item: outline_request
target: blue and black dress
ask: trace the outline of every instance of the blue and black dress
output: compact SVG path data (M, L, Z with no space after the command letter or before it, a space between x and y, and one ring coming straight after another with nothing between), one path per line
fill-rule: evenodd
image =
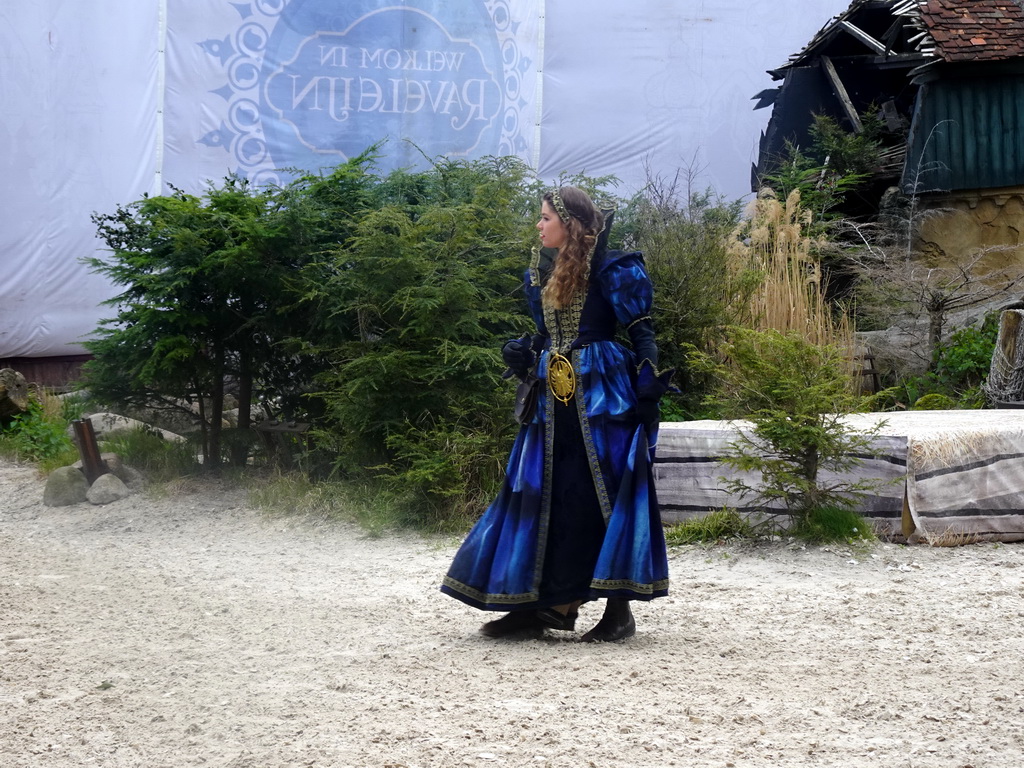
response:
M641 254L599 249L591 259L587 290L562 311L542 307L541 288L549 273L536 257L526 274L525 289L538 332L534 339L541 392L534 418L522 426L514 442L501 491L460 547L440 589L447 594L482 610L538 609L577 601L611 597L648 600L668 594L668 573L666 551L651 469L658 427L645 428L637 419L636 404L644 390L665 386L655 374L657 355L650 318L653 291ZM547 385L549 368L554 375L559 358L570 361L575 379L575 392L563 403ZM633 342L631 349L614 338L624 328Z

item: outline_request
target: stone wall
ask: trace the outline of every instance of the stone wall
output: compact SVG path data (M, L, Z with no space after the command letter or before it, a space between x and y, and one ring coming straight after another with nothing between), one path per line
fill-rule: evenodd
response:
M923 195L919 201L922 210L933 211L934 215L926 217L921 226L916 249L938 266L959 263L982 250L988 251L983 264L988 268L997 269L1012 265L1024 265L1024 186L981 190L964 190L938 195Z

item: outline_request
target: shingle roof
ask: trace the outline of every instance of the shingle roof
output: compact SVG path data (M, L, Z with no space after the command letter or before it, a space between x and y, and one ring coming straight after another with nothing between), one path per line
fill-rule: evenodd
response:
M922 0L918 9L920 21L934 44L934 50L928 52L947 62L955 62L1010 59L1024 56L1024 11L1016 0ZM927 42L922 42L922 49L927 50Z

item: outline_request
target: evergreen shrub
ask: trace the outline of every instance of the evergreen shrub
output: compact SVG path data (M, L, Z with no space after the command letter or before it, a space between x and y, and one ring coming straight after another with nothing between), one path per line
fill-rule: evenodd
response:
M762 482L752 485L738 479L727 480L727 487L749 506L770 515L779 507L791 526L802 526L817 509L835 508L855 511L859 500L878 486L877 481L844 479L844 474L861 463L860 456L871 453L870 443L879 428L855 433L843 422L843 415L862 409L864 400L853 392L848 357L840 347L810 343L795 332L759 331L737 328L723 347L724 359L716 362L705 358L702 362L715 371L723 387L712 397L727 417L749 420L753 425L750 432L741 434L732 445L732 453L722 460L724 465L742 471L759 473ZM825 480L822 470L830 470L834 479Z
M480 161L439 161L424 173L394 173L378 187L381 206L364 214L355 225L351 238L326 253L309 296L344 332L322 350L332 364L318 379L327 417L317 437L335 453L334 469L343 476L355 476L370 468L381 478L404 488L423 518L479 508L496 490L514 430L511 416L512 386L502 380L501 344L531 328L520 287L534 235L532 227L537 197L529 187L527 167L513 158L490 158Z
M85 260L122 289L88 346L93 355L84 384L99 403L136 409L170 408L191 415L198 408L207 467L253 461L251 446L222 433L222 415L229 388L239 401L238 430L248 430L253 413L311 422L314 450L302 463L323 475L370 489L405 509L397 517L440 528L476 515L497 491L516 426L511 417L514 384L502 379L502 343L534 329L521 291L543 187L519 159L433 160L425 170L375 174L376 147L326 173L301 175L283 188L257 187L232 176L198 196L180 192L142 199L93 218L110 254ZM678 367L685 395L665 403L666 420L698 415L709 381L686 364L688 344L704 350L729 321L730 294L723 242L738 220L738 204L722 202L710 192L682 197L652 188L618 207L613 245L645 250L656 288L655 318L665 367ZM582 186L600 201L612 179L575 176L558 180ZM144 435L125 449L162 456L166 446L146 446Z

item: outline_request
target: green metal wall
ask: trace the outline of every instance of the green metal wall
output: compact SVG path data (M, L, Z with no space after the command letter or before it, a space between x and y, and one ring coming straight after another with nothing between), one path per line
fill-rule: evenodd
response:
M920 89L909 139L907 159L903 177L903 189L907 193L1024 185L1024 75L1000 75L957 79L944 79L924 84Z

